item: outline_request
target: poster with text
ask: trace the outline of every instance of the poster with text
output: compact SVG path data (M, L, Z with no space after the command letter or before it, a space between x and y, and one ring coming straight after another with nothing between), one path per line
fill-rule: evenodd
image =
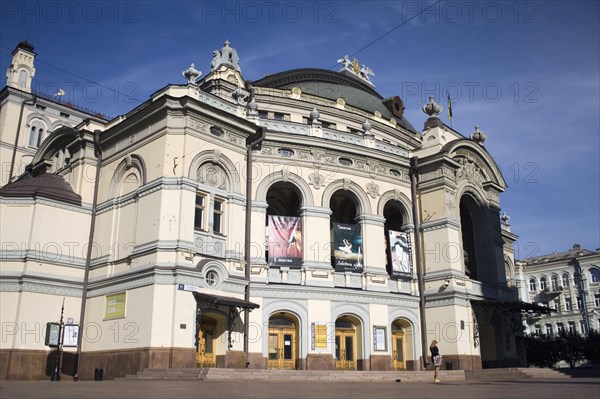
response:
M345 271L356 272L363 272L363 257L362 244L361 225L334 223L332 234L332 249L334 260L334 266L336 271L347 272Z
M389 230L388 239L390 250L391 276L396 278L411 279L413 275L410 234L405 233L392 230Z
M301 267L302 263L302 228L301 219L297 217L268 215L268 257L270 266L278 266Z

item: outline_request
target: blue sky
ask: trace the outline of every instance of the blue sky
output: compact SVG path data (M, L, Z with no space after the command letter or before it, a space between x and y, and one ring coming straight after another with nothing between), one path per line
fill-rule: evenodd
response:
M453 100L453 127L468 136L478 124L488 137L485 146L496 159L509 186L501 198L504 210L510 215L513 232L520 236L515 248L518 259L567 250L575 243L592 250L600 247L600 55L599 1L322 1L253 1L248 2L138 1L4 1L0 3L0 69L5 70L10 63L10 53L19 41L28 38L38 52L34 88L52 94L60 87L66 91L66 100L114 116L126 113L167 83L184 83L181 72L193 62L205 75L209 70L212 53L228 38L239 53L244 78L255 80L267 74L302 67L337 69L336 60L348 54L374 70L373 82L384 97L400 95L405 102L407 119L420 130L426 118L420 109L431 94L445 107L446 91ZM446 109L441 118L447 122Z

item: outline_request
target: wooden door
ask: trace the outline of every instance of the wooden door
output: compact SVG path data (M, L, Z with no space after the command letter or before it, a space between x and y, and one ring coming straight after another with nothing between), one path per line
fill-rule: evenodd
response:
M354 329L346 330L337 329L335 337L335 347L336 369L343 370L356 370L356 333Z
M393 366L395 370L406 370L405 358L404 331L392 331L392 346L393 362Z
M198 350L196 358L196 367L216 367L215 346L215 326L203 324L198 333Z
M296 369L296 333L295 329L271 327L269 328L268 349L268 369Z

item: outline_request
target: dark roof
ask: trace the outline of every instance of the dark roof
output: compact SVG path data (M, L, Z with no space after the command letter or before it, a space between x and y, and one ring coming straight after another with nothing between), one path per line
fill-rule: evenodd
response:
M259 305L245 300L232 297L221 296L202 293L196 292L192 292L197 302L201 302L211 304L216 306L218 305L238 307L246 309L254 309L259 308Z
M521 260L528 265L533 266L550 262L561 261L567 261L577 257L599 254L597 250L596 252L582 248L576 243L570 250L562 252L556 252L551 254L528 258Z
M329 70L313 68L304 68L286 71L266 76L262 79L253 82L253 86L283 89L299 88L305 93L335 101L339 98L343 98L346 104L371 113L378 110L385 119L396 119L399 125L416 133L416 130L405 117L401 119L395 118L389 109L383 102L384 98L370 85L355 77Z
M26 40L24 40L19 43L18 44L13 51L12 54L13 56L17 51L18 49L22 49L29 52L34 53L34 46Z
M81 205L81 196L75 193L69 183L65 181L63 177L55 174L44 173L36 176L27 175L16 181L6 185L0 189L0 196L7 197L33 198L42 197L76 205Z

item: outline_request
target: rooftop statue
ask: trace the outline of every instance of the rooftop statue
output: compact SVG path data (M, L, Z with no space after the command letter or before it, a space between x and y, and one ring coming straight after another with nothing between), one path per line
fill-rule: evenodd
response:
M347 54L342 58L337 60L337 62L342 64L342 68L339 72L346 71L356 76L362 80L373 86L374 86L370 79L369 75L375 76L372 70L368 67L364 65L360 65L357 59L351 60Z
M230 41L226 40L223 47L219 50L213 51L213 59L211 63L211 71L214 71L222 65L225 65L231 67L241 73L241 67L240 67L238 54L234 48L230 47Z

